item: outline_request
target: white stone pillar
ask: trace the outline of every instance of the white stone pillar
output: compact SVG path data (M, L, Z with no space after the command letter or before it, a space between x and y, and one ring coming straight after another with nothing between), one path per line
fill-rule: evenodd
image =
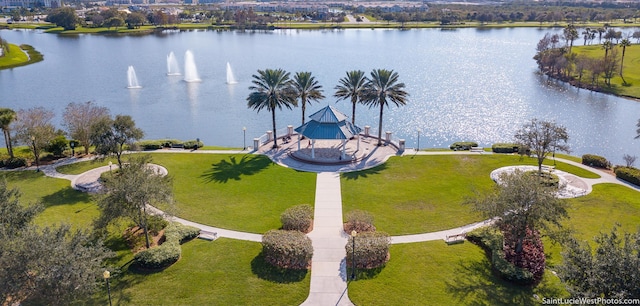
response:
M341 160L345 160L346 154L346 140L343 139L342 142L342 147Z
M260 147L260 139L258 138L254 138L253 140L253 144L254 150L258 150Z
M370 125L369 127L368 125L364 127L364 134L367 138L369 136L370 132Z
M392 132L388 131L387 130L385 134L386 134L385 140L388 142L392 141L391 140L391 138Z
M270 142L268 141L273 141L273 131L266 131L267 137L267 141Z
M289 136L293 135L293 127L292 125L288 125L287 128L287 136Z
M400 139L399 142L399 151L404 151L405 149L405 139Z
M311 152L312 154L311 155L312 159L315 159L315 140L316 139L312 140L312 152Z

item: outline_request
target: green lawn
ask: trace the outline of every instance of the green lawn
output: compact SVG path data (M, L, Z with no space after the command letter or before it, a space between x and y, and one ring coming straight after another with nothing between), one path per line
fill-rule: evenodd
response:
M4 56L0 57L0 69L8 67L13 67L19 65L28 61L28 57L26 53L22 51L18 45L13 44L9 44L9 52L5 52Z
M495 184L490 178L490 172L501 167L511 165L536 165L535 159L511 155L495 154L493 155L456 155L392 157L384 164L375 168L358 172L341 174L343 209L345 213L355 209L364 210L373 214L376 227L393 235L413 234L448 229L483 220L479 214L472 212L472 206L463 204L466 198L473 196L475 192L487 191ZM558 162L556 168L584 177L597 178L598 175L574 166ZM552 161L546 163L552 165Z
M635 39L633 45L626 47L624 60L623 73L624 79L628 84L624 86L622 79L619 74L619 67L610 82L611 83L615 94L628 96L638 98L640 98L640 44L635 43ZM572 52L576 53L579 55L583 54L589 57L596 58L604 58L604 51L601 44L593 44L595 45L573 47ZM615 46L620 58L622 54L622 48ZM583 82L589 82L589 80L583 79ZM627 30L623 30L623 34L627 32ZM603 82L601 79L599 82Z
M316 173L301 172L278 166L265 156L233 154L152 154L153 162L166 167L170 175L174 180L174 191L177 210L176 215L192 221L223 228L259 233L281 227L280 214L289 207L300 204L314 204Z
M357 305L540 305L533 296L537 294L541 297L562 297L567 295L558 278L547 272L541 284L535 288L521 287L504 282L492 274L490 264L481 248L468 242L460 244L448 245L442 241L392 245L390 250L391 258L388 264L377 274L372 273L368 275L358 274L356 281L349 284L349 298Z
M308 295L310 282L310 271L284 272L276 271L266 264L260 255L262 246L258 243L221 238L212 242L198 239L182 244L182 257L178 262L163 271L154 273L139 273L125 268L123 273L113 275L111 291L114 305L282 305L298 305L304 301ZM106 305L106 288L92 301L87 301L85 304Z
M34 203L39 202L44 204L46 208L42 213L37 216L35 222L42 226L64 223L69 224L77 228L89 228L93 219L98 216L98 210L88 194L72 189L68 180L46 177L42 172L28 171L1 171L0 177L6 180L9 187L13 188L18 187L21 193L20 203Z

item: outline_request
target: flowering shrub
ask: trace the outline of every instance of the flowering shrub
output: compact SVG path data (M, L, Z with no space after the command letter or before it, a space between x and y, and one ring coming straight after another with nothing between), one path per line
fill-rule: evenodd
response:
M349 240L346 246L347 257L346 258L348 268L353 266L352 260L355 259L356 268L363 269L371 269L383 266L389 261L390 257L389 248L391 240L389 234L382 232L363 232L356 235L354 245L354 237L350 236ZM354 254L354 246L355 248L355 257Z
M346 223L344 227L345 232L350 233L354 230L359 233L364 232L372 232L376 230L375 226L373 224L373 216L369 213L365 211L358 210L354 210L346 214Z

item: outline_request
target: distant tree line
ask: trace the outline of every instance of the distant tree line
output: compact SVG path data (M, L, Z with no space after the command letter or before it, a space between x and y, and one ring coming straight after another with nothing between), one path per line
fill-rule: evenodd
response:
M602 90L602 86L611 87L611 79L618 74L626 85L624 74L624 59L627 47L632 46L632 39L640 40L640 31L625 34L612 28L605 26L601 28L586 28L579 32L572 24L563 29L563 34L546 34L538 43L536 48L537 52L534 57L541 72L555 78L570 82L580 87L584 87L595 90ZM603 57L597 58L581 55L572 52L573 42L581 38L585 45L593 44L596 37L603 51Z

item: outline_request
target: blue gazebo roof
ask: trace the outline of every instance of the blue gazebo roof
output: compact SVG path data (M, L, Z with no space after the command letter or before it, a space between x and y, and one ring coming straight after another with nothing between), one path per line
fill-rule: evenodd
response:
M310 121L295 129L295 131L308 138L313 139L349 139L361 132L362 129L347 121L348 117L347 116L331 106L328 106L309 116Z

